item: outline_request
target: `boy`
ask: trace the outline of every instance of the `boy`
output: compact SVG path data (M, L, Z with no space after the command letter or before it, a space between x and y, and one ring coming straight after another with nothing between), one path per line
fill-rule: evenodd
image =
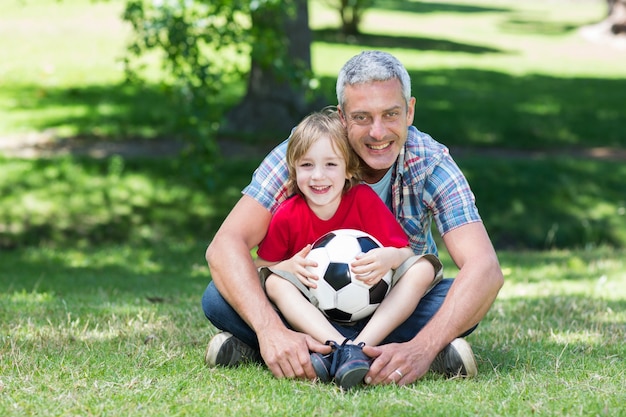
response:
M377 346L394 329L408 318L415 309L420 299L441 277L441 262L433 255L414 257L406 235L391 212L370 187L360 184L359 159L350 147L343 124L335 108L327 108L323 111L307 116L293 131L287 150L288 179L289 189L295 195L280 206L272 218L267 234L259 246L256 264L260 268L268 297L278 308L292 328L310 335L320 342L330 344L333 349L330 355L310 354L318 379L327 382L333 377L340 387L347 389L361 382L368 371L370 359L361 351L364 345ZM397 282L372 316L364 321L362 330L346 339L316 307L304 298L310 298L309 288L315 288L318 278L305 267L317 265L306 257L311 249L311 242L334 229L357 229L373 235L384 246L358 256L351 268L356 277L369 285L375 285L391 269L396 270L402 266L402 279Z

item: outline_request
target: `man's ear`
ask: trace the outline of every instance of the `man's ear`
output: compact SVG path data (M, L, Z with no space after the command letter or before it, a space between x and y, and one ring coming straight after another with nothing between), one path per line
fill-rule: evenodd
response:
M347 128L347 124L345 118L345 116L340 106L337 106L337 110L341 121L343 125L343 126Z

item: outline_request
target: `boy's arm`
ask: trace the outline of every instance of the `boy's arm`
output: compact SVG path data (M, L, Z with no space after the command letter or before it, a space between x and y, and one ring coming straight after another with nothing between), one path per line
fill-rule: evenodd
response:
M314 281L318 281L318 277L312 272L307 269L307 267L317 267L317 262L305 258L310 252L313 247L309 244L290 258L279 262L273 262L265 260L261 258L257 258L254 262L257 268L266 267L274 267L275 269L289 272L296 276L303 285L310 287L316 287Z

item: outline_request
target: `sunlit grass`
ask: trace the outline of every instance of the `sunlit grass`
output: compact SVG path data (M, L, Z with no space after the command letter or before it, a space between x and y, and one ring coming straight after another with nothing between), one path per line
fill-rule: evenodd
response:
M625 396L622 385L626 371L620 364L624 355L626 280L625 252L608 249L538 252L499 252L507 281L497 301L475 333L468 338L478 358L479 376L472 381L448 381L432 374L408 387L370 387L343 394L333 385L277 380L263 367L250 366L234 369L207 369L201 362L208 338L217 330L209 325L200 309L199 298L210 277L203 258L204 244L168 244L148 246L115 245L83 250L58 250L47 248L32 248L0 253L3 270L0 280L5 291L0 294L0 411L6 416L37 415L115 414L164 416L206 413L218 416L307 414L312 415L503 415L619 415ZM597 290L597 275L616 286ZM449 275L453 275L448 259L444 259Z
M321 79L320 93L334 104L334 84L337 73L347 58L365 49L377 48L390 51L400 58L412 75L414 93L418 99L416 125L446 144L488 147L537 148L604 146L622 146L624 141L620 126L620 111L626 74L612 47L584 40L578 32L579 27L601 20L605 13L604 2L578 2L575 7L562 7L555 3L536 0L521 2L491 0L448 2L405 2L380 0L366 13L362 26L363 36L355 39L337 39L338 14L320 2L311 3L310 21L316 40L312 46L313 69ZM153 54L145 58L150 68L147 85L142 87L122 85L123 73L120 58L124 55L130 29L119 18L124 6L124 0L93 2L84 0L54 1L40 2L11 2L0 18L0 94L0 108L6 116L0 119L0 135L47 131L54 137L84 136L111 139L176 135L176 109L159 82L158 67ZM234 104L244 93L245 85L234 81L217 101L225 105ZM289 132L277 132L276 137L283 139Z

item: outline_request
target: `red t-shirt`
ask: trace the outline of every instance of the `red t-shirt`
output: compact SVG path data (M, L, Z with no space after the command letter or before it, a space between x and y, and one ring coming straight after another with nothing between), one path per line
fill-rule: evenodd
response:
M257 253L260 258L272 262L278 262L290 258L308 244L312 244L316 239L331 231L339 229L355 229L363 231L375 237L383 246L403 248L409 245L408 238L392 213L379 197L369 186L361 184L352 188L343 196L337 211L333 217L328 220L323 220L316 216L307 204L304 198L299 195L294 196L282 203L273 216L266 235L260 244Z

